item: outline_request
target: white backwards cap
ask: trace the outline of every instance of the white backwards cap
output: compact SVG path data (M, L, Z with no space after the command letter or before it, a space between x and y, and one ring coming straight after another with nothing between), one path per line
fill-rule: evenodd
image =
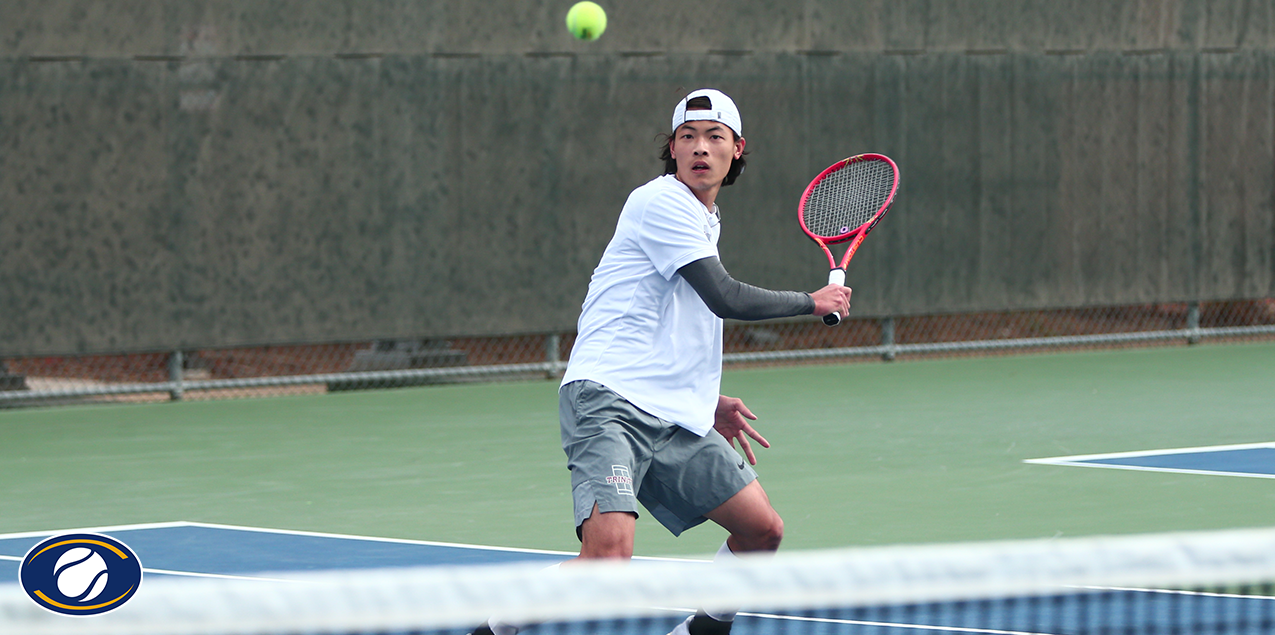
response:
M731 98L718 90L710 89L699 89L689 94L678 103L675 109L672 120L672 129L675 133L677 128L688 121L709 120L721 122L733 130L737 136L742 137L742 121L738 110ZM710 108L706 110L687 110L687 102L698 97L707 97L710 102Z

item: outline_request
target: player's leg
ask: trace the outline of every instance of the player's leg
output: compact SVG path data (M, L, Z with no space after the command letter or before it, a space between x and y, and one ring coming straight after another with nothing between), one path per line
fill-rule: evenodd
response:
M651 450L661 429L659 420L641 411L606 387L591 381L576 381L563 387L560 394L560 423L563 449L567 457L571 478L575 525L581 544L580 558L631 558L642 481L650 463Z
M623 512L600 512L595 502L592 515L580 525L580 538L581 542L580 559L600 558L618 558L627 560L632 557L637 515L635 513Z
M734 553L757 552L772 552L777 550L782 540L784 527L782 519L772 506L766 493L758 481L754 480L720 506L704 515L727 530L730 534L727 540L728 549Z
M631 558L636 525L639 485L649 463L649 442L645 440L641 422L642 416L654 420L605 387L590 381L577 381L564 386L560 392L560 422L562 442L570 468L576 532L581 542L580 558ZM471 635L515 635L522 625L502 622L499 618L494 618L473 631Z
M593 513L581 523L577 530L581 543L580 555L576 558L560 564L569 566L571 562L586 559L606 558L631 559L633 551L637 514L628 512L600 512L596 502L593 507ZM497 617L492 617L484 624L472 631L470 635L515 635L527 625L503 622Z
M725 502L704 515L727 530L730 534L713 560L718 562L736 558L736 554L748 552L773 552L777 550L783 535L783 521L771 505L767 495L757 480L753 480ZM681 624L669 635L724 635L730 632L735 616L735 610L721 611L701 611Z
M653 516L675 534L711 519L727 529L732 536L719 552L717 560L735 557L732 551L774 551L782 537L782 521L770 505L767 496L756 480L756 474L721 435L711 432L703 438L686 431L681 431L655 453L647 480L639 497ZM672 635L721 635L730 632L735 612L710 613L701 611L677 626Z

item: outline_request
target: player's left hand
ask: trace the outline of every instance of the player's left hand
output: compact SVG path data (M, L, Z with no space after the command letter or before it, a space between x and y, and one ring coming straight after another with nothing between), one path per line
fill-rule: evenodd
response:
M751 465L757 465L756 458L750 444L749 437L758 442L762 447L769 448L770 444L765 438L752 428L748 421L758 419L743 403L740 399L720 395L714 417L714 429L731 443L732 448L737 440Z

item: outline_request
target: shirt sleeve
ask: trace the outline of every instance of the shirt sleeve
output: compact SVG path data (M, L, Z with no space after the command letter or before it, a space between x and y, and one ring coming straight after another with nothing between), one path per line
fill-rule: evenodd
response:
M718 255L717 248L706 232L706 214L702 207L698 208L670 191L653 197L647 204L640 221L639 244L661 276L670 281L680 267L695 260Z
M737 281L725 270L718 257L714 256L693 261L679 268L678 272L695 290L712 312L723 319L758 320L812 314L816 305L809 294L801 292L768 290Z

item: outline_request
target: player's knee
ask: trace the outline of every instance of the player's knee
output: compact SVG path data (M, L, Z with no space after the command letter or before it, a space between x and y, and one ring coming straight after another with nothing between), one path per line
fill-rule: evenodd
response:
M633 550L632 541L616 540L594 540L582 543L580 558L585 559L631 559Z
M599 513L595 505L595 513L578 528L578 534L581 540L580 558L615 558L628 559L632 557L634 538L635 515L628 513Z
M783 538L784 530L784 524L782 518L775 512L771 522L763 533L762 540L764 544L764 550L773 551L778 549Z
M631 559L633 551L633 537L622 532L592 533L586 532L581 547L580 558Z
M747 532L735 535L735 545L743 551L774 551L778 549L783 539L784 525L782 518L776 513L772 511L769 517L752 525Z

